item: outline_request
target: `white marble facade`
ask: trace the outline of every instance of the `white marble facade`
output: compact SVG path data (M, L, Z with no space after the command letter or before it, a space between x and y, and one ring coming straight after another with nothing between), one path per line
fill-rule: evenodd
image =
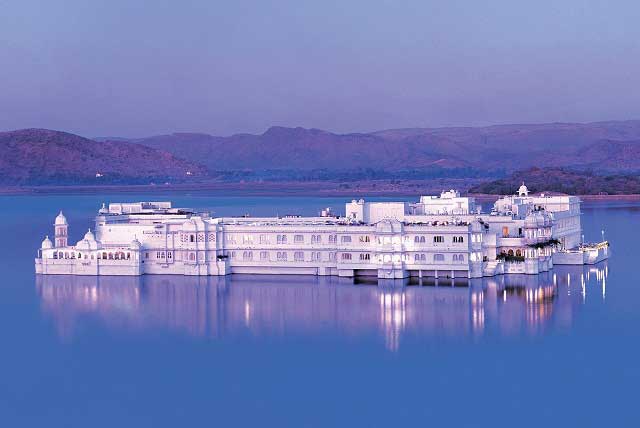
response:
M411 276L445 278L474 278L512 272L533 274L552 269L554 251L580 245L580 198L569 196L529 196L524 185L518 195L499 199L490 213L483 214L472 198L461 197L456 191L443 192L439 197L421 197L419 203L351 201L345 205L345 216L291 217L216 217L189 209L173 208L170 202L113 203L101 208L95 221L95 233L90 231L75 245L67 245L68 223L61 212L56 219L54 227L55 245L48 237L43 241L35 262L36 273L43 274L110 275L176 274L182 275L275 274L332 275L347 277L370 276L386 279L399 279Z

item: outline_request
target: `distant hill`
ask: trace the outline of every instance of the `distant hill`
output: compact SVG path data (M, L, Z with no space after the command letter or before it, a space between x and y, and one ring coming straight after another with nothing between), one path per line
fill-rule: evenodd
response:
M572 171L559 168L533 168L516 172L505 178L481 184L469 189L469 193L484 194L515 194L523 181L531 192L555 192L578 195L590 195L607 194L611 195L634 194L640 194L640 177L636 175L596 175L590 172Z
M0 133L0 185L33 184L136 183L170 179L182 180L208 174L206 169L192 162L179 159L170 153L130 142L98 142L68 133L42 129L26 129ZM96 173L103 175L97 179ZM187 171L192 172L187 177Z
M434 178L461 179L495 179L533 167L551 167L568 175L570 171L593 171L583 177L602 175L621 175L627 177L640 172L640 121L611 121L582 124L578 123L520 124L480 127L420 128L396 129L367 133L339 134L316 129L272 127L262 134L240 134L224 137L198 133L179 133L132 139L109 137L90 139L62 132L38 129L31 129L0 133L0 184L65 184L176 182L197 178L232 182L264 180L289 182L304 181L430 180ZM104 177L95 178L98 172Z
M322 169L341 171L370 168L380 171L398 171L416 169L453 169L491 171L496 175L503 171L509 172L533 166L580 167L584 168L601 167L613 171L640 171L640 156L628 157L627 152L640 150L640 121L612 121L582 124L578 123L559 123L524 125L504 125L481 127L396 129L369 133L337 134L316 129L273 127L261 135L241 134L225 137L193 133L178 133L131 140L140 144L170 152L181 158L202 163L214 171L250 169L255 170L283 169L296 171Z

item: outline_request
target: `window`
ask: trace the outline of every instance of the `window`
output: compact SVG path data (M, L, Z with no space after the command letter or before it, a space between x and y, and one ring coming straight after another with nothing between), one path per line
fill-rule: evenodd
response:
M359 241L363 243L368 243L370 242L370 238L367 234L367 236L361 236L359 237Z
M360 261L370 261L370 254L368 253L361 253L359 256Z
M343 236L341 236L341 243L351 243L351 236L347 235Z
M260 254L260 259L263 260L267 260L269 259L269 255L267 251L261 251Z
M426 241L426 240L425 236L415 236L414 239L414 243L425 243Z
M172 252L167 252L167 259L172 259Z
M294 260L297 261L304 261L304 252L298 251L294 253Z
M438 235L433 237L433 242L436 243L443 243L444 241L444 236Z
M321 259L321 253L319 252L313 252L312 251L311 256L312 261L320 261Z
M254 260L253 259L253 255L252 251L244 251L243 254L243 260L248 261Z
M312 235L311 240L312 244L316 243L320 243L322 242L321 237L321 235Z
M442 262L446 259L445 258L444 254L434 254L433 258L434 262Z
M287 259L287 253L285 252L277 252L277 260L280 261L286 261Z
M265 244L269 242L267 236L263 234L262 233L259 237L259 243L261 244Z
M285 244L287 241L287 236L285 235L277 235L277 243L280 244Z
M424 254L415 254L414 259L415 262L419 262L426 261L426 255Z
M453 243L463 243L464 241L464 237L462 236L454 236L453 239Z
M191 234L193 235L190 235L190 242L193 242L191 243L195 242L195 235Z
M253 244L254 240L252 235L243 235L243 244Z
M352 260L352 255L349 253L342 253L341 255L341 259L344 260Z
M461 263L465 261L465 255L463 254L454 254L453 257L453 261L456 262L461 262Z
M336 258L336 254L334 252L330 252L329 255L329 260L334 261Z
M505 225L502 229L502 233L503 237L509 237L509 228L506 226Z
M337 241L337 236L335 235L329 235L329 243L334 243L334 245Z
M305 236L297 234L299 235L294 235L294 242L297 243L303 243L304 241L304 237Z

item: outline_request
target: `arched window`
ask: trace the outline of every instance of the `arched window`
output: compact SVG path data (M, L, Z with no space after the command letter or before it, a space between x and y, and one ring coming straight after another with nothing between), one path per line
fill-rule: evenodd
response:
M419 236L415 236L414 241L415 243L419 243L420 242L420 238Z
M520 249L517 249L515 253L516 256L521 257L522 255L522 253Z
M458 256L459 255L455 254L453 256L453 261L456 262L458 261ZM454 236L454 240L455 242L455 238Z
M434 262L441 262L445 260L444 254L434 254L433 258L434 260Z
M510 256L513 256L514 254L513 250L511 249L509 249L507 254Z
M191 243L195 242L195 235L191 234L193 235L190 235L190 242L193 242Z

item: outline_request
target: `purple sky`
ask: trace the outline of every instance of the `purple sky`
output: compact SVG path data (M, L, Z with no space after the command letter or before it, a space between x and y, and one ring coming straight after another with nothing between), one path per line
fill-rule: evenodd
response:
M364 131L400 127L470 125L521 122L582 121L640 118L640 5L639 1L539 0L344 1L146 0L0 0L0 130L41 127L64 130L87 136L141 136L178 131L196 131L224 135L240 132L260 133L272 125L314 127L339 132Z

